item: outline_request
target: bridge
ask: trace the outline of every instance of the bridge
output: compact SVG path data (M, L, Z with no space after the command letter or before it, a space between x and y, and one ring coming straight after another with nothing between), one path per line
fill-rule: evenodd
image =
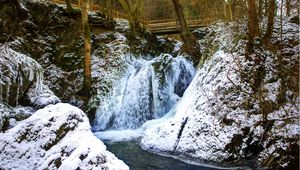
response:
M145 21L141 21L142 25L148 30L157 35L173 34L177 34L181 31L179 23L176 17L173 19L153 20ZM186 19L187 24L188 28L192 31L198 28L204 27L209 25L213 23L216 19L217 18L210 18L208 19ZM114 18L118 18L125 19L129 20L130 16L127 14L114 10L110 10L111 16ZM104 6L94 4L90 4L89 6L89 10L94 12L101 11L107 11L107 10ZM65 0L49 0L51 1L58 4L65 4ZM72 3L71 4L73 8L77 9L81 8L78 0L78 4Z

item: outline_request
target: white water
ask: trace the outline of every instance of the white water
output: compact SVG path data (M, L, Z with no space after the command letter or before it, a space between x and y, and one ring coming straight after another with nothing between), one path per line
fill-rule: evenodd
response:
M126 60L128 64L128 69L120 81L116 83L111 94L103 104L98 109L96 113L96 117L93 123L93 131L106 131L104 132L97 132L96 135L100 138L109 140L113 136L117 136L121 139L130 139L130 136L139 136L141 129L137 130L136 129L140 128L146 121L159 118L165 115L173 107L183 94L185 90L194 77L195 71L192 64L180 56L173 58L171 55L163 54L151 60L147 60L140 58L138 59L127 54ZM124 132L128 132L127 135L120 136ZM137 133L133 133L135 129Z

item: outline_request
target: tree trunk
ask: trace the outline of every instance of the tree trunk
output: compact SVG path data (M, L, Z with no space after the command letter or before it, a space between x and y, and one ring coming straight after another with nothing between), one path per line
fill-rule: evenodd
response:
M263 0L259 0L258 7L258 15L260 21L263 17Z
M83 28L84 46L85 51L84 66L84 80L83 89L85 93L87 96L90 94L92 82L91 81L91 51L90 36L90 32L88 18L88 0L82 0L81 5L82 20Z
M139 8L141 8L140 3L141 3L140 0L137 1L132 3L132 1L126 0L119 0L119 1L122 6L127 12L129 15L129 20L131 28L131 31L135 34L137 29L138 31L140 28L139 22L139 18L141 14L139 12Z
M112 18L112 0L105 0L106 9L106 13L107 17Z
M184 43L189 44L190 44L190 33L188 29L187 23L184 17L182 5L180 4L179 0L172 0L175 10L177 17L177 18L179 21L180 26L181 30L181 37Z
M228 0L228 5L227 3L229 14L229 18L231 22L233 19L232 5L232 0Z
M191 56L194 62L194 64L197 64L199 62L200 58L200 52L197 46L195 45L197 44L195 39L190 32L188 28L187 23L184 16L183 9L183 8L179 0L172 0L175 10L177 17L177 18L179 21L180 26L181 30L181 34L180 34L183 41L182 51L185 52Z
M286 14L289 18L290 15L290 13L291 7L290 0L286 0Z
M264 1L263 5L264 3L263 8L265 8L264 12L262 12L262 16L267 16L268 15L267 11L268 12L267 8L270 0L264 0Z
M228 20L227 10L226 5L227 7L227 4L224 0L223 4L223 8L224 18L226 20Z
M269 12L268 17L268 21L267 28L264 38L263 37L264 43L269 44L272 34L274 25L275 9L275 1L277 0L271 0L269 1L270 5L269 3L268 14Z
M67 8L67 13L70 14L72 13L73 9L71 5L70 0L65 0L65 1Z
M255 37L259 37L260 35L259 25L257 16L257 12L256 7L255 0L247 0L248 4L248 41L246 49L246 58L253 50L253 41Z
M235 20L235 10L236 4L236 0L232 0L231 8L232 10L232 19Z

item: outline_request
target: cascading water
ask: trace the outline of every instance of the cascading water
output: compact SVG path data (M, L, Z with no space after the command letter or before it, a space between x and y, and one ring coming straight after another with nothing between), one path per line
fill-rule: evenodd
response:
M96 113L96 117L93 123L93 131L114 130L137 129L144 123L149 120L159 118L161 117L169 111L183 94L185 90L191 81L195 73L194 66L181 56L175 58L168 54L163 54L151 60L146 60L141 58L137 58L127 55L126 60L128 64L128 68L122 79L118 82L116 84L111 94L103 104L98 109Z

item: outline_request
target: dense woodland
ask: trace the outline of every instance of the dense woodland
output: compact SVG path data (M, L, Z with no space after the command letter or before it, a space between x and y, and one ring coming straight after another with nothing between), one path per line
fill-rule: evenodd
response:
M299 139L300 135L299 118L299 56L300 52L299 37L300 0L46 0L0 0L0 169L174 169L236 168L241 169L299 169Z

